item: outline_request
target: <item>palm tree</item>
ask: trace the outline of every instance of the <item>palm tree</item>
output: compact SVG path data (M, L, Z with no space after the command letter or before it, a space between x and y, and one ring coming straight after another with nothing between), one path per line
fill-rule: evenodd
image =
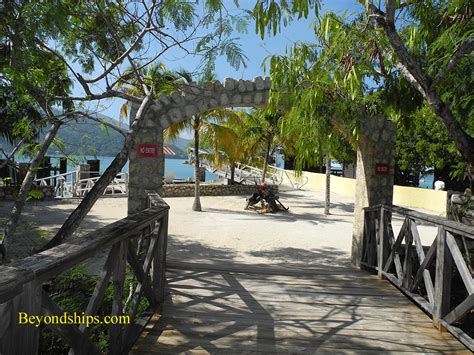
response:
M265 110L254 110L247 113L243 113L244 117L244 124L246 127L246 133L245 135L252 146L249 150L251 152L255 155L263 151L264 153L264 158L262 170L262 182L264 182L266 178L266 173L271 153L277 144L282 142L283 138L280 133L280 125L283 115L281 112L272 113Z
M230 166L230 184L234 184L235 176L235 167L238 162L245 163L249 161L252 155L250 151L252 144L246 137L246 127L243 121L241 112L236 112L232 111L233 115L228 115L227 119L223 124L213 123L209 123L203 132L202 137L203 147L212 148L212 154L207 155L209 159L213 160L216 167L220 168L224 165Z
M170 71L162 62L140 69L140 77L144 78L144 83L137 80L138 76L134 74L135 70L131 69L128 70L130 75L125 74L119 84L123 91L136 96L145 95L143 88L143 84L153 88L154 96L168 95L178 90L180 86L187 82L191 81L190 74L185 71ZM129 111L129 103L125 102L120 109L120 117L124 119L128 117Z
M200 135L204 132L217 132L219 124L221 124L232 118L235 119L238 117L236 112L228 109L214 109L204 113L195 115L189 120L183 121L173 125L165 130L165 140L172 140L179 136L181 132L191 129L194 134L194 147L195 185L195 196L192 208L195 211L202 211L200 199L200 183L199 179L200 171L200 156L199 152L200 148Z

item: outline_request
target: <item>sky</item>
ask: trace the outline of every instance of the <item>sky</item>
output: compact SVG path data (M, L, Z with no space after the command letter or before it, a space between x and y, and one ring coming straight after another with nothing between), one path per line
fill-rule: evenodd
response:
M216 75L218 80L222 80L226 77L231 77L235 79L252 79L257 76L265 76L262 64L265 58L270 55L277 54L285 54L285 50L297 41L306 42L314 42L314 36L313 27L315 19L314 13L310 13L309 19L301 19L293 21L288 27L283 27L281 32L274 36L266 35L263 41L255 31L255 24L251 19L248 24L247 33L239 33L235 31L233 37L238 38L237 42L241 47L248 59L246 67L241 66L238 71L227 62L225 57L218 58L216 62ZM160 59L168 68L176 70L183 69L193 71L199 66L200 58L189 56L185 56L178 50L166 52ZM322 5L322 12L333 11L341 15L345 10L349 13L360 12L364 8L355 0L325 0ZM120 108L124 101L119 99L114 99L101 102L101 113L118 120L119 116ZM236 8L233 0L226 0L228 3L227 9L233 14L241 12L243 8L251 9L257 0L240 0L240 9ZM189 138L189 132L182 135L185 138Z

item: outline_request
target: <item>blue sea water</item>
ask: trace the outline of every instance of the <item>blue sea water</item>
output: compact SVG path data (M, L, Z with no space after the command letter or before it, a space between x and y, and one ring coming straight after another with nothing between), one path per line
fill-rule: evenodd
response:
M419 183L419 187L424 188L432 189L433 187L433 183L434 175L432 174L428 174L430 175L425 175L421 178L420 179Z
M184 164L185 160L181 159L171 159L165 158L165 175L170 172L173 172L175 179L183 179L194 178L194 165ZM114 159L114 157L102 156L83 156L81 157L74 157L73 160L68 160L67 172L74 171L77 164L84 163L88 160L92 160L96 159L100 160L100 172L104 172ZM60 157L56 156L51 156L51 165L54 167L59 167L59 161ZM214 174L206 171L206 181L216 180L219 178ZM24 162L29 161L23 157L16 157L17 161ZM128 162L122 169L123 172L128 172Z

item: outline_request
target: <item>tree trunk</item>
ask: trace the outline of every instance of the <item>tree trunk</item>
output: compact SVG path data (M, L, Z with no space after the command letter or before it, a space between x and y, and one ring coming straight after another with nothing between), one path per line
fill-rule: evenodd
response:
M199 145L200 134L199 130L200 126L200 119L197 115L193 118L194 122L194 134L195 168L195 190L194 201L192 207L192 211L202 211L200 199L200 173L199 169L200 165L199 154Z
M469 172L469 176L470 186L471 192L474 192L474 163L472 163L468 165Z
M410 84L422 94L429 104L433 111L445 126L448 132L449 136L454 142L458 150L463 158L469 165L474 166L474 137L470 136L461 126L454 116L448 104L443 102L432 81L421 68L415 58L409 52L405 46L398 33L395 26L393 15L394 1L388 1L386 6L392 8L391 12L387 9L387 18L383 26L386 35L401 64L399 67L400 72L407 80ZM471 178L473 177L474 169L470 169Z
M265 156L263 168L262 178L262 182L265 182L266 175L266 171L268 166L269 157L271 145L271 139L269 139L267 143L267 147L265 152Z
M121 150L114 159L109 167L105 171L84 198L79 205L69 216L55 236L42 248L39 251L47 250L62 243L66 239L70 237L74 233L90 210L105 190L110 183L121 170L127 161L131 149L134 143L137 131L139 130L146 112L151 103L153 93L150 89L150 91L142 102L138 110L134 121L130 127L129 132L126 136L124 144Z
M43 141L41 147L32 161L25 177L23 181L9 218L7 222L4 237L1 245L0 246L0 253L4 264L8 261L11 243L11 240L15 232L29 192L33 183L37 168L40 163L43 159L46 153L57 133L62 123L61 121L56 121L51 127Z
M231 163L231 169L230 184L232 185L234 184L235 176L235 163Z
M331 166L331 160L329 154L326 154L326 177L325 198L325 205L324 214L329 216L330 212L330 186Z
M9 154L4 153L6 159L0 163L0 169L4 168L6 166L12 161L14 161L14 157L16 153L20 148L22 145L24 141L24 139L21 139L16 145L13 149Z

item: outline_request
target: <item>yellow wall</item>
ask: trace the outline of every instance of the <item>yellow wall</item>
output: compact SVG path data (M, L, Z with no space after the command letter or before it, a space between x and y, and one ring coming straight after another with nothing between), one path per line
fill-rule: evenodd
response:
M355 179L346 178L342 177L335 176L331 176L331 191L335 193L347 196L355 196ZM304 176L308 178L308 183L302 189L315 190L324 190L325 186L325 174L308 172L303 172Z
M447 197L447 191L438 191L422 188L399 186L395 185L394 188L393 204L395 205L413 208L420 208L435 212L441 215L445 215L446 211Z
M434 212L440 215L445 215L446 209L447 191L437 191L429 189L410 187L399 186L395 185L394 189L393 204L409 208L419 208ZM356 186L355 179L333 176L331 176L331 192L351 197L355 195ZM308 183L302 188L307 190L318 191L324 190L325 186L325 174L308 172L304 172L303 176L308 178ZM291 175L291 170L287 172Z

